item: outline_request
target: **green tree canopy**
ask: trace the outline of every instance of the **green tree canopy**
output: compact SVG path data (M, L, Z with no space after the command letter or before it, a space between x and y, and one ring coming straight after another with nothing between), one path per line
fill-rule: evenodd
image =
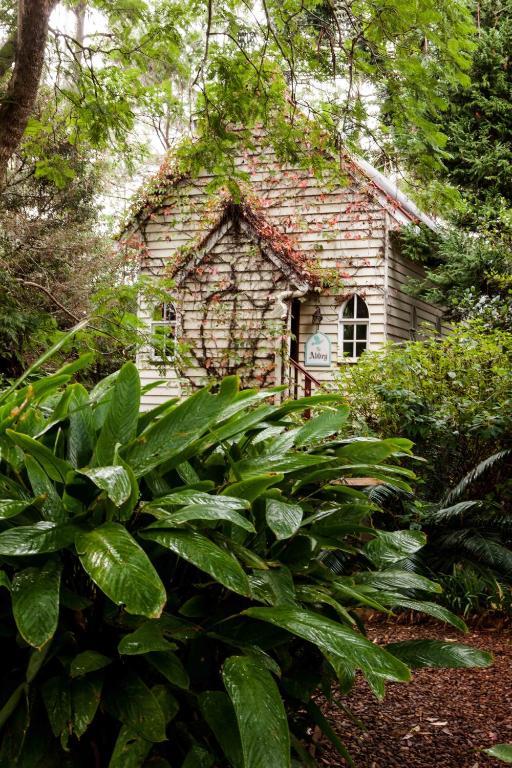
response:
M67 3L77 14L76 31L71 34L49 19L56 0L41 0L31 4L2 0L0 11L7 41L0 51L5 83L0 103L0 172L17 148L30 117L39 81L43 78L54 86L61 119L72 142L86 141L99 150L114 147L125 151L140 116L157 121L169 140L168 121L182 116L193 121L201 139L189 154L224 171L230 145L235 139L229 128L240 124L249 129L259 122L270 128L280 150L296 153L297 138L304 147L303 113L315 113L315 129L310 126L305 139L308 148L323 149L326 139L316 126L351 146L370 136L375 145L386 149L390 125L398 136L407 136L407 151L418 167L433 167L446 140L438 126L440 114L445 107L444 84L467 83L474 27L467 0L424 0L413 5L405 0L360 1L340 5L329 0L185 0L95 0Z

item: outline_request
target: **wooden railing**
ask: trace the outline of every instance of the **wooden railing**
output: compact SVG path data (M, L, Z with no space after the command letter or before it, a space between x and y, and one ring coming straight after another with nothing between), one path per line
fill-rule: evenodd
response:
M287 367L285 371L285 379L284 383L288 385L288 396L293 399L297 399L304 396L308 398L315 390L322 389L322 383L317 379L297 361L289 357Z

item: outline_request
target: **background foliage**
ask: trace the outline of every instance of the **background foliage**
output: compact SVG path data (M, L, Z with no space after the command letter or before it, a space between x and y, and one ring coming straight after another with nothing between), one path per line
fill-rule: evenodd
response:
M444 181L452 190L444 214L447 226L435 235L426 231L405 233L404 246L408 255L427 263L427 280L416 286L416 292L447 307L451 317L457 320L475 317L484 318L490 327L511 328L512 308L512 189L510 181L512 177L512 117L510 107L510 96L512 85L510 54L512 43L512 3L508 0L486 1L477 3L478 37L470 74L471 81L446 90L447 108L442 117L442 130L446 137L446 154L432 194L438 199L442 198L439 182ZM438 265L432 263L433 256Z
M510 611L512 522L510 515L512 486L510 480L512 437L510 406L512 395L512 336L506 331L490 330L485 323L475 322L455 326L449 336L390 346L378 352L366 353L356 366L343 370L341 386L353 409L356 430L384 437L398 432L415 442L415 453L426 460L417 464L419 498L414 500L398 488L384 495L385 515L379 518L380 525L391 528L406 526L426 530L429 543L415 560L414 567L441 580L446 588L446 598L451 607L465 614L488 609Z

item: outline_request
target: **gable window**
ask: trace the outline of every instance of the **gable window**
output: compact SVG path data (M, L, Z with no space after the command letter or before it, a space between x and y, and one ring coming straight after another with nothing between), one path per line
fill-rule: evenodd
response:
M359 295L352 295L345 303L340 310L339 331L339 359L346 361L356 361L368 347L369 341L369 311L366 303Z
M169 302L164 302L156 307L153 313L151 324L151 336L152 352L151 356L154 362L169 362L173 358L175 349L176 339L176 311L174 305Z

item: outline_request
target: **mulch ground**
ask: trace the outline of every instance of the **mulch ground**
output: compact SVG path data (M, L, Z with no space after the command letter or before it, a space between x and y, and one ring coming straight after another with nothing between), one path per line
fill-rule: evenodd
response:
M373 697L364 681L360 678L352 694L341 700L364 725L363 731L335 704L323 704L323 710L338 735L350 752L357 768L504 768L502 763L487 756L480 751L497 743L512 742L512 628L472 628L465 637L443 625L392 625L385 623L370 623L368 635L380 643L421 638L431 638L457 640L494 653L494 665L487 669L463 670L418 670L409 684L389 684L384 702L380 703ZM318 764L331 768L348 765L328 743L321 741L315 754Z

